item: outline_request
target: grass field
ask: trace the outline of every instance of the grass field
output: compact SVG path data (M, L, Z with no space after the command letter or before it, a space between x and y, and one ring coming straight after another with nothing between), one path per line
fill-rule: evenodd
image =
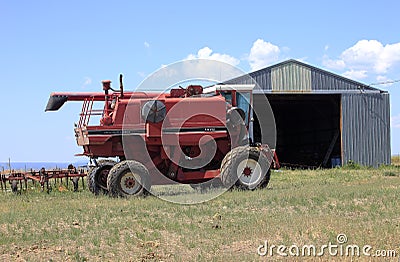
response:
M326 170L283 170L272 173L271 181L267 189L247 192L233 191L227 192L215 199L201 204L191 205L174 204L154 197L123 199L112 199L106 196L95 197L85 190L76 193L53 190L49 195L36 189L17 195L7 192L0 193L0 261L193 261L240 261L283 260L276 252L272 256L259 257L256 249L267 240L269 245L280 245L291 246L314 245L318 248L329 243L337 244L337 234L346 234L349 244L361 246L370 245L372 255L377 250L396 252L397 258L385 258L393 262L399 260L400 244L400 167L393 166L376 169L359 168L359 166ZM301 257L310 260L350 260L351 256L333 257L326 251L322 257ZM188 188L174 197L195 198L199 193ZM369 261L374 258L361 255L356 261Z
M391 161L392 161L392 165L399 166L400 166L400 154L392 156Z

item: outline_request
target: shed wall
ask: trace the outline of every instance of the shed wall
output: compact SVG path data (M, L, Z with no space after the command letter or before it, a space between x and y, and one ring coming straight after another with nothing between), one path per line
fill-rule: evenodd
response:
M344 164L351 160L355 162L363 165L376 167L382 164L390 164L391 160L390 149L390 120L389 97L389 93L371 94L363 93L365 94L342 94L341 104L342 114L341 120L342 128L342 160Z

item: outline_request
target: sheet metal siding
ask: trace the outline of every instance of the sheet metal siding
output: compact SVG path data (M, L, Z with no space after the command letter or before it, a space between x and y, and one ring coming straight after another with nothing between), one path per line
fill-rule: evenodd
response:
M390 164L391 159L390 140L390 121L389 94L384 93L380 94L343 94L341 99L342 103L342 142L343 164L351 160L363 165L376 167L382 164Z
M313 69L311 73L312 85L312 90L344 90L348 91L353 90L359 90L359 85L353 83L345 80L320 71L314 70Z
M272 92L310 92L312 87L311 82L311 71L309 68L301 66L294 64L288 64L278 67L271 69L271 76Z
M272 90L271 83L271 70L267 70L263 71L260 71L249 75L255 80L259 87L260 88L265 91L270 90Z

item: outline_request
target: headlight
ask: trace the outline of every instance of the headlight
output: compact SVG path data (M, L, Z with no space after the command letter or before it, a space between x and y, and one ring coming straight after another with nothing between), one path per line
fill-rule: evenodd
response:
M150 100L145 103L142 107L141 114L142 118L147 122L153 123L157 123L163 121L166 115L166 109L165 105L162 101L156 100Z

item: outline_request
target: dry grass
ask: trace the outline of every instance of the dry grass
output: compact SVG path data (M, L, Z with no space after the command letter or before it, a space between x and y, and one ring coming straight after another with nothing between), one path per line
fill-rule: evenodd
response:
M391 159L392 165L399 166L400 166L400 154L396 155L393 155Z
M350 244L370 245L375 249L395 249L399 254L400 212L398 201L400 193L400 167L386 167L378 169L354 169L348 168L310 171L306 170L273 172L270 184L267 189L249 192L232 191L206 203L194 205L179 205L163 201L155 197L124 199L111 199L105 196L95 197L86 191L75 193L54 191L48 194L33 191L16 195L7 192L1 194L0 215L0 260L5 261L15 260L44 261L184 261L257 261L261 259L257 254L257 247L266 240L275 245L310 244L321 245L335 242L338 233L346 233ZM196 196L197 192L187 190L185 197ZM356 260L369 260L363 256ZM283 259L277 255L271 259ZM332 258L326 255L325 260Z

